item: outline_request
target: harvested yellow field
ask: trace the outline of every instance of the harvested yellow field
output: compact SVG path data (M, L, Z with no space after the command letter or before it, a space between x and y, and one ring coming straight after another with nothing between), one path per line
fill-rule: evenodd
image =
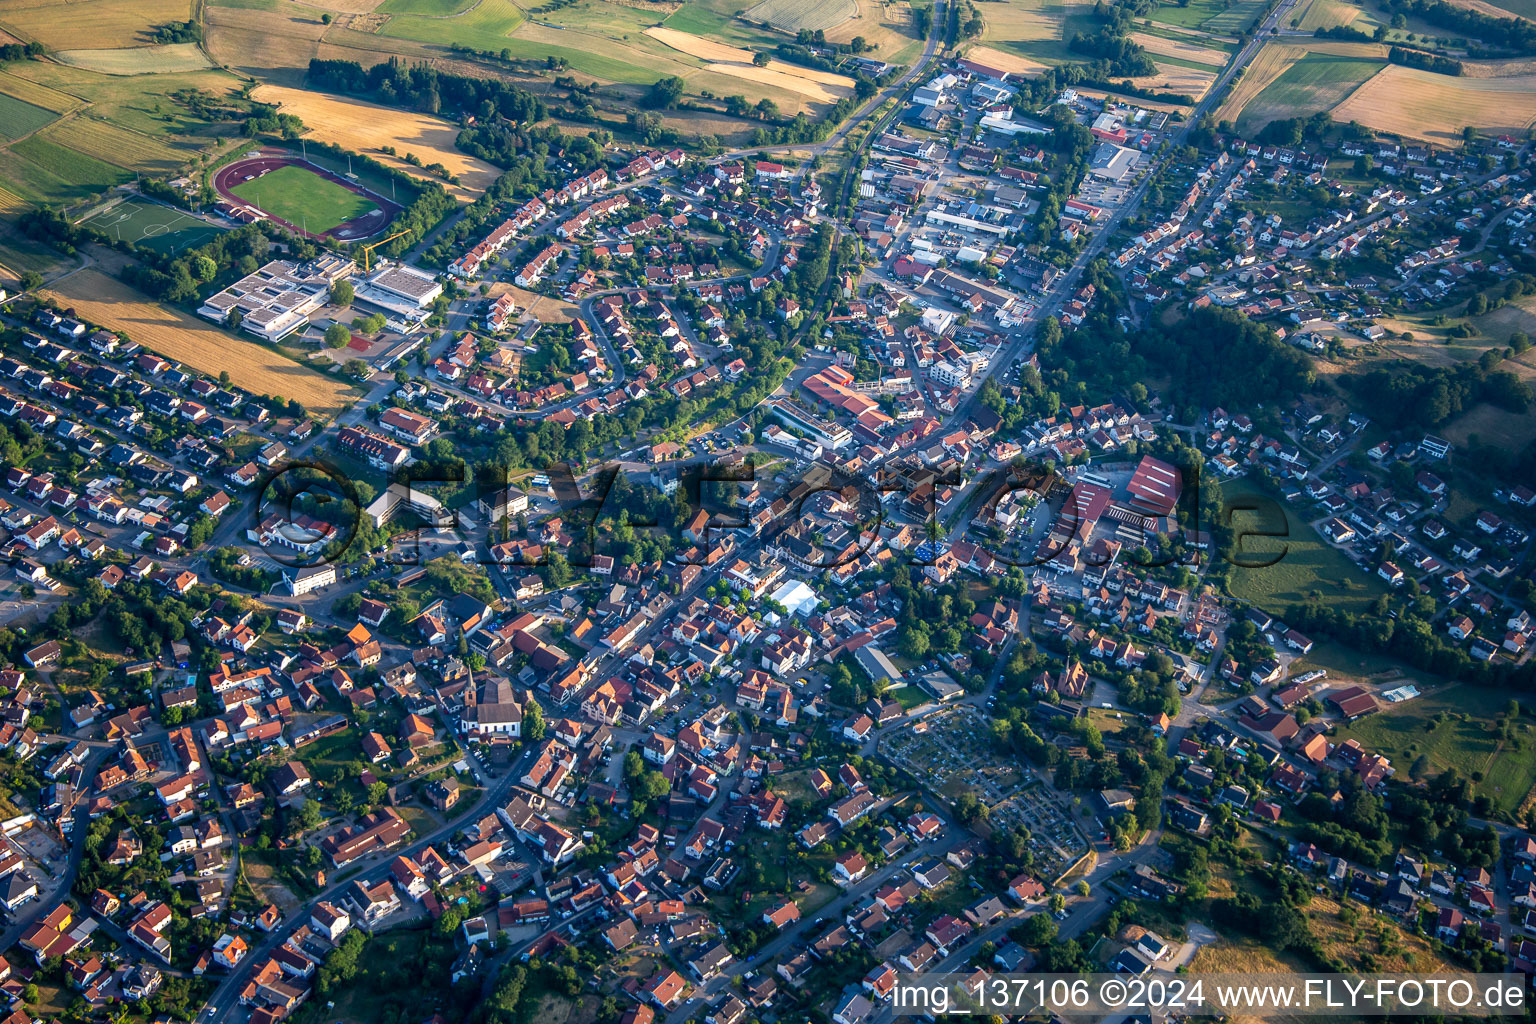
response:
M322 12L357 14L371 13L382 4L383 0L294 0L300 5L310 7Z
M70 49L121 48L125 41L145 38L153 27L175 21L185 21L193 16L189 0L50 0L0 0L0 27L27 38L41 42L51 50Z
M1471 78L1505 78L1528 74L1536 74L1536 60L1526 59L1479 61L1462 60L1463 76Z
M1197 63L1215 68L1223 67L1228 62L1228 54L1224 51L1146 33L1139 32L1131 34L1130 39L1151 54L1172 57Z
M1492 17L1500 19L1507 19L1513 16L1523 17L1527 20L1532 20L1528 14L1522 14L1516 9L1524 5L1512 3L1502 7L1489 3L1484 0L1449 0L1454 6L1461 7Z
M826 102L834 102L853 92L854 81L846 76L803 67L776 60L761 68L754 65L752 52L688 33L653 25L645 30L645 34L676 50L705 61L709 69L718 73L784 89Z
M1012 74L1027 75L1041 73L1048 66L1035 61L986 46L975 46L965 53L966 58L992 68Z
M1536 75L1478 79L1446 76L1397 65L1387 65L1331 110L1335 121L1354 121L1379 131L1444 145L1459 144L1464 127L1470 126L1486 133L1522 135L1536 120Z
M1174 65L1154 62L1159 71L1159 75L1139 77L1131 80L1136 86L1160 92L1174 93L1188 96L1197 101L1203 98L1216 80L1217 74L1213 71L1205 71Z
M910 5L900 0L860 0L857 13L853 17L825 32L828 43L849 43L854 37L862 36L870 47L885 60L892 60L905 50L919 46Z
M424 180L441 181L400 158L413 152L425 164L440 163L461 179L459 186L445 185L451 194L471 201L485 190L500 173L493 165L461 153L454 145L458 129L450 123L425 114L399 110L315 92L265 84L253 91L253 99L278 106L283 112L299 116L314 138L367 154ZM378 152L380 146L393 146L401 157L391 157Z
M1297 28L1304 32L1312 32L1318 30L1350 25L1360 17L1363 12L1357 7L1339 0L1311 0L1299 16L1293 15L1293 19L1298 21Z
M834 87L812 82L793 73L771 67L763 68L733 63L710 63L705 66L707 70L761 85L786 90L820 102L833 103L853 93L853 89Z
M277 73L289 69L306 67L309 61L318 56L319 40L327 27L302 8L291 7L268 10L212 6L205 10L205 44L211 56L222 64L256 73Z
M154 352L214 377L227 370L233 383L254 393L298 400L313 414L329 417L337 413L358 397L350 388L316 371L285 358L252 341L225 332L204 321L150 301L148 297L113 278L92 269L84 269L59 280L41 294L86 319L123 334Z

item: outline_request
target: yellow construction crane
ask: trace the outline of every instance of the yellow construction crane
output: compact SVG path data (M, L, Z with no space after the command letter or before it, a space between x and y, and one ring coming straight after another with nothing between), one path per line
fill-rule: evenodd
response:
M364 270L366 274L371 270L371 254L372 250L397 238L409 233L409 230L402 230L388 237L370 245L361 247L361 251L364 256Z

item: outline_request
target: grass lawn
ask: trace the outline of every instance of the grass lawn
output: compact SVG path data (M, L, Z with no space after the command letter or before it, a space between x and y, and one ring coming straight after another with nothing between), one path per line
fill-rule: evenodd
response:
M1456 685L1383 710L1338 730L1335 742L1354 737L1367 748L1390 756L1399 773L1405 775L1419 756L1424 756L1431 774L1453 769L1473 782L1476 793L1488 796L1496 810L1509 814L1517 810L1536 782L1536 730L1529 707L1524 708L1515 731L1515 741L1499 741L1493 730L1493 720L1503 713L1513 694L1466 685Z
M1318 591L1326 602L1358 613L1387 589L1375 575L1367 575L1337 550L1326 544L1311 527L1287 511L1283 520L1259 512L1233 512L1232 524L1235 532L1288 530L1287 537L1242 537L1240 558L1249 562L1262 562L1281 554L1275 564L1259 568L1231 567L1231 588L1233 595L1270 612L1283 615L1291 605L1304 602L1311 591ZM1230 506L1248 498L1268 496L1262 489L1245 479L1223 483L1224 501Z
M1384 654L1360 651L1333 641L1317 641L1310 653L1292 665L1291 676L1316 668L1327 669L1330 681L1337 681L1341 679L1366 680L1379 676L1384 680L1406 675L1419 682L1422 688L1425 682L1435 683L1441 681Z
M1132 713L1096 708L1088 708L1086 716L1091 723L1097 728L1102 736L1107 738L1123 731L1137 720L1137 716Z
M364 197L301 167L286 165L230 189L235 195L288 222L314 233L322 233L376 209L376 205Z
M350 765L354 762L368 762L361 746L361 735L355 728L349 728L341 732L323 738L299 748L295 753L295 758L305 764L315 781L327 786L340 783L351 777Z

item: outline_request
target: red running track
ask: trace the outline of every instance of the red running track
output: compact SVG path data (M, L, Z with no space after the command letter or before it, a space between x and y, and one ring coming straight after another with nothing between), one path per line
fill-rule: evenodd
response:
M329 170L289 154L270 154L264 151L262 156L237 161L221 168L215 173L213 187L222 200L235 208L256 211L269 220L306 237L317 240L329 239L340 242L356 242L381 233L403 209L399 204ZM234 194L231 189L275 169L289 165L298 166L324 179L363 196L376 205L379 209L338 225L325 232L310 232L281 218Z

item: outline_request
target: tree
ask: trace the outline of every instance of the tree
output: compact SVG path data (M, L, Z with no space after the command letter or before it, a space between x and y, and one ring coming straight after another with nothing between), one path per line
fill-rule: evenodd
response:
M669 76L656 80L642 101L644 106L654 109L674 109L682 99L686 85L685 81L677 76Z
M355 298L355 291L353 285L348 280L340 280L333 285L331 293L331 301L338 306L349 306Z
M313 799L306 799L297 816L298 823L305 830L312 829L320 824L321 818L319 803Z
M1086 898L1090 895L1091 889L1089 882L1085 879L1081 879L1076 884L1074 888L1079 897Z
M568 584L573 576L568 562L560 552L550 552L545 567L545 582L551 589L560 589Z
M327 328L324 335L324 340L327 347L331 349L339 349L346 346L351 341L351 330L344 324L337 322Z
M1046 946L1055 940L1058 930L1056 923L1047 913L1037 913L1028 919L1020 930L1019 941L1024 945L1035 948Z
M347 360L343 366L343 372L349 376L355 377L360 379L365 377L370 373L370 369L367 363L361 359L355 358Z
M321 15L322 24L327 25L333 24L334 16L328 12Z
M771 58L768 53L764 51L756 51L753 57L753 64L757 67L768 67Z
M383 329L386 323L386 318L381 312L370 315L359 317L353 321L353 326L361 333L366 335L377 333Z
M25 271L20 278L20 284L23 291L31 291L41 287L44 283L44 279L42 275L35 271Z
M531 743L536 743L544 737L547 727L540 704L536 700L530 699L523 711L522 736Z

